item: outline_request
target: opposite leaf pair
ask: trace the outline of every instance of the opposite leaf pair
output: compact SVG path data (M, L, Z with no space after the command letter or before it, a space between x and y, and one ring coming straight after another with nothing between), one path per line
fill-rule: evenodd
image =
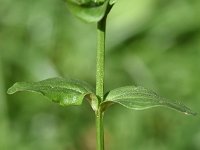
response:
M19 82L15 83L12 87L8 89L8 94L12 94L19 91L26 91L37 92L47 97L54 102L58 103L63 106L76 105L81 105L83 100L83 99L87 99L95 112L100 106L100 110L103 112L111 105L117 103L130 109L141 110L153 107L160 106L165 106L187 114L196 115L191 110L182 104L173 102L170 102L164 98L160 97L155 93L142 87L128 86L119 88L112 90L106 94L103 102L99 103L98 99L91 87L86 83L82 81L74 80L69 80L61 78L52 78L37 82Z

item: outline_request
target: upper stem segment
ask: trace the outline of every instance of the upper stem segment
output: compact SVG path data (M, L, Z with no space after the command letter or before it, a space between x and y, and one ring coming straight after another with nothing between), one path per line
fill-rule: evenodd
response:
M96 73L96 94L100 99L101 103L103 101L104 91L104 78L105 62L105 40L106 24L106 17L105 17L97 23L97 63L96 70L97 68Z
M106 23L106 16L98 22L97 27L97 64L96 69L97 67L96 74L96 95L97 95L99 100L99 104L103 101L104 93L104 79L105 61L105 41ZM99 106L98 105L98 109L96 112L96 130L97 146L97 150L104 150L104 135L103 118L103 114L101 111Z
M108 4L107 9L105 15L97 24L97 57L96 76L96 94L98 97L99 101L98 108L96 112L96 128L97 146L97 150L104 150L104 136L103 117L103 113L100 108L99 105L104 99L104 79L105 61L105 44L106 26L106 22L107 16L111 9L113 5Z

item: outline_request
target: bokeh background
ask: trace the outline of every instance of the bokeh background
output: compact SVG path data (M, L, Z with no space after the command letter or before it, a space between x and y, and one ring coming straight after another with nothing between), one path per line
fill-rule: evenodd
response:
M62 107L49 101L40 95L33 93L18 93L14 95L7 95L6 91L15 81L36 81L52 77L59 76L84 80L95 86L96 37L95 24L88 24L81 21L70 14L64 2L60 0L0 0L0 150L95 150L95 127L94 114L86 101L79 107ZM200 0L118 0L108 18L106 60L106 91L121 86L134 84L143 86L156 91L161 95L174 100L178 100L184 103L198 113L200 108ZM105 126L106 146L107 150L200 150L200 117L186 116L180 113L164 108L156 108L143 111L129 110L117 105L110 108L105 115Z

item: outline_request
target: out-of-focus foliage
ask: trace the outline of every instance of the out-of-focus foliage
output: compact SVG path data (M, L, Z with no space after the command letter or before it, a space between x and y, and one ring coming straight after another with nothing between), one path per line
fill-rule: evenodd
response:
M17 81L36 81L55 76L70 77L81 79L95 86L95 51L96 39L95 24L87 24L77 19L69 13L64 2L57 0L0 0L0 7L0 150L35 150L35 147L39 150L95 150L95 144L94 115L89 105L85 103L80 107L70 107L64 108L47 101L41 95L26 93L20 93L10 96L6 95L7 88ZM198 112L200 108L200 67L200 0L118 0L108 17L106 61L106 91L122 86L134 84L139 85L155 90L160 94L171 99L178 99ZM105 113L105 126L106 146L108 150L128 150L132 149L143 150L200 150L200 122L199 117L190 117L168 110L155 109L142 111L131 111L116 106Z

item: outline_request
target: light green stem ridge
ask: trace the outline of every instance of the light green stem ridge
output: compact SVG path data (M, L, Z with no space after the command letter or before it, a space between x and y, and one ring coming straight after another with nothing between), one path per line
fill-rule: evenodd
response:
M98 96L99 102L99 103L103 101L104 93L104 79L105 61L105 41L106 23L106 15L104 18L100 20L97 24L97 58L96 75L96 95ZM98 105L98 109L96 112L96 128L97 150L104 150L104 135L103 118L103 114Z
M104 150L104 134L103 119L103 115L99 110L96 114L96 134L97 146L97 150Z
M100 101L103 101L104 91L104 77L105 61L105 38L106 22L106 17L103 18L103 19L98 22L97 27L97 63L96 70L97 68L96 73L96 93L97 95L100 99Z
M0 55L0 131L1 137L4 137L0 139L0 148L1 150L6 149L10 149L10 143L9 145L10 135L9 137L10 133L10 132L8 116L7 104L6 101L5 88L3 72L3 69L4 71L1 57Z

